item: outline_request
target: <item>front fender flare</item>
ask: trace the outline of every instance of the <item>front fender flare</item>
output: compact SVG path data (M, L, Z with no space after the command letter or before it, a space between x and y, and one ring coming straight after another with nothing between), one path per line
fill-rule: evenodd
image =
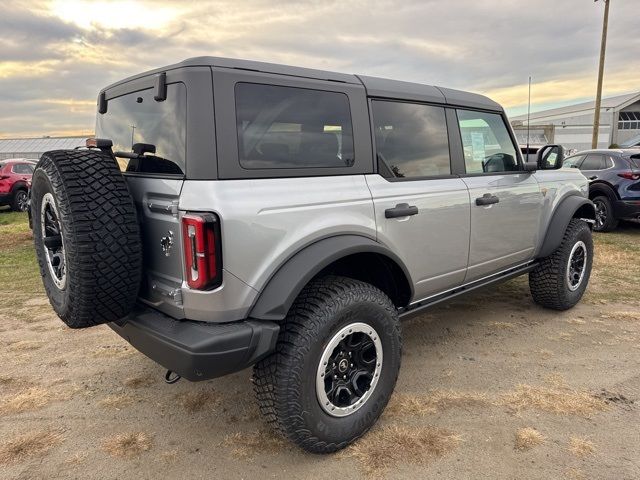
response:
M285 262L269 280L262 290L249 314L250 318L275 321L284 319L295 299L309 281L330 264L349 255L359 253L377 253L387 256L397 264L403 271L412 289L413 284L408 270L402 261L396 255L383 245L367 237L356 235L338 235L320 240L302 249Z
M552 215L550 220L540 249L536 257L541 258L547 257L559 247L569 223L579 209L585 207L590 210L591 217L595 218L595 209L593 203L588 199L579 195L571 195L562 200Z

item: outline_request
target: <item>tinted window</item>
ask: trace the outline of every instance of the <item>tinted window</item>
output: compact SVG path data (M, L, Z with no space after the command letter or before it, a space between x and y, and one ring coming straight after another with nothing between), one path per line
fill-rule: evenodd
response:
M354 152L352 128L348 96L342 93L331 92L299 88L243 83L238 83L235 90L239 159L241 167L248 169L304 168L319 167L348 167L354 165Z
M18 174L25 174L29 175L33 174L34 169L32 165L28 164L15 164L12 168L12 172Z
M580 170L598 170L606 168L604 157L605 156L599 155L590 154L586 156L584 162L580 166Z
M394 177L417 177L447 175L451 173L448 139L444 109L440 107L397 102L373 101L373 117L375 133L376 148L379 162L383 163Z
M631 157L630 158L632 168L636 168L640 169L640 156L635 155Z
M563 162L563 167L578 168L578 167L581 162L585 157L585 155L577 155L566 158Z
M457 110L457 114L464 151L465 164L467 173L494 173L508 171L516 171L520 170L514 145L507 128L501 115L467 110Z
M155 146L155 153L146 153L138 158L128 159L116 155L121 169L130 172L166 174L182 174L185 170L186 136L186 87L181 83L167 85L167 100L159 102L154 100L155 88L125 95L109 100L106 114L98 114L96 130L96 137L113 140L113 152L131 152L135 144L149 144Z

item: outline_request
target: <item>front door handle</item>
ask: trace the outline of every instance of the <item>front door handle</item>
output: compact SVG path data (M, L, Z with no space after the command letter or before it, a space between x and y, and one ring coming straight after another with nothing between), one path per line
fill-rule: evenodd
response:
M588 179L592 181L597 179L598 177L595 175L591 176Z
M484 206L499 203L499 198L489 193L485 193L482 197L476 198L476 205L480 206Z
M390 208L385 210L385 218L396 218L409 216L418 214L418 209L416 206L410 205L406 203L399 203L394 208Z

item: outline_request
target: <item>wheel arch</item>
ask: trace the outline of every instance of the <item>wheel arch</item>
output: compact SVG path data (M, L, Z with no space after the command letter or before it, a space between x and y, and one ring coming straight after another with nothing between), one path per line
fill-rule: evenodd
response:
M16 181L11 188L11 193L12 195L16 193L17 191L22 190L27 191L30 189L25 181Z
M555 210L550 220L540 249L536 256L538 258L545 258L556 250L561 243L564 234L570 221L574 218L581 218L595 221L595 209L592 201L588 199L576 194L567 197L561 201Z
M592 182L589 186L589 199L592 200L597 196L605 194L609 198L612 203L618 200L618 195L614 188L607 183L601 182Z
M379 288L388 295L397 307L404 306L408 304L413 295L413 284L408 270L400 258L383 245L367 237L356 235L340 235L320 240L302 249L285 262L267 282L250 311L249 317L264 320L283 320L298 295L307 284L316 277L326 274L341 275L370 283Z

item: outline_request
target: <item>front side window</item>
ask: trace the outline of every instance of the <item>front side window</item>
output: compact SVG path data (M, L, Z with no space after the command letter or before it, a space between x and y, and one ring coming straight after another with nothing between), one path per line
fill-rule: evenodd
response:
M281 86L245 83L237 83L235 90L239 161L242 168L249 169L267 169L351 167L354 163L354 145L348 95L342 93Z
M585 157L585 155L575 155L565 159L562 166L566 168L578 168L580 164Z
M167 85L167 99L159 102L154 99L155 89L149 89L124 95L109 100L107 113L98 115L96 129L96 137L112 140L114 151L121 169L128 172L160 174L183 174L185 170L186 142L186 86L181 83ZM118 156L119 152L125 153L128 157Z
M504 121L501 115L497 114L466 110L457 110L457 114L464 151L466 170L467 174L490 173L495 173L520 170L514 145Z
M417 104L376 100L372 102L372 107L376 147L378 160L395 178L404 178L449 175L451 170L447 129L444 108Z
M15 164L12 168L12 172L18 174L24 174L29 175L33 174L34 169L32 165L28 164Z

